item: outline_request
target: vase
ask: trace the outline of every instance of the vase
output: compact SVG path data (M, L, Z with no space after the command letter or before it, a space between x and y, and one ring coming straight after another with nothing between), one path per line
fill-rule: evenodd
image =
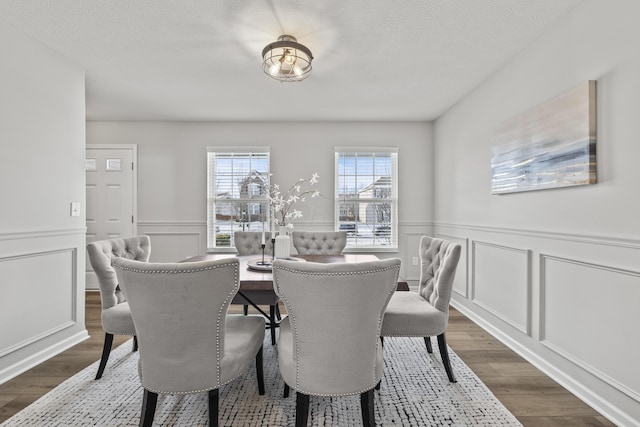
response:
M281 227L278 235L275 239L274 254L274 258L279 259L285 259L289 257L291 252L290 247L291 242L285 227Z

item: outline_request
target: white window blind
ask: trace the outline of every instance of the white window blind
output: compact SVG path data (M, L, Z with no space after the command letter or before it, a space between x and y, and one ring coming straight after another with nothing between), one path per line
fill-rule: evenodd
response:
M207 245L209 250L221 248L234 248L234 231L262 231L264 227L268 228L268 190L270 163L270 151L268 147L237 147L207 148Z
M397 249L397 187L397 148L363 148L335 147L335 222L337 230L347 231L347 247L356 248L376 248Z

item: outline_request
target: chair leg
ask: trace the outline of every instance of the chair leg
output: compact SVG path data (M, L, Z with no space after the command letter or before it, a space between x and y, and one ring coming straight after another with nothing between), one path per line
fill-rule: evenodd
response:
M150 427L152 426L155 413L158 396L157 393L152 392L146 389L144 391L142 406L142 409L139 426L142 427Z
M243 306L243 311L245 316L248 315L248 305L246 304L244 305Z
M282 319L281 314L280 312L278 303L276 303L275 308L275 314L278 321L281 321Z
M105 337L101 359L96 377L94 378L97 380L101 378L105 369L107 361L109 357L113 341L113 334L105 333Z
M256 372L258 384L259 395L264 395L265 393L264 379L263 368L263 346L261 346L256 356Z
M134 335L133 338L133 346L132 351L135 352L138 350L138 343L137 336Z
M298 392L296 394L296 418L295 427L306 427L308 418L309 408L309 396Z
M209 417L209 425L213 427L218 427L219 409L219 390L215 389L208 392Z
M366 427L375 426L374 400L374 393L372 389L368 391L361 394L361 407L363 426Z
M376 384L375 388L376 390L380 390L381 384L381 380ZM384 346L384 337L380 336L380 341L383 348Z
M425 336L427 337L424 337L425 344L427 349L427 352L431 354L433 352L432 347L431 340L429 336Z
M442 334L438 335L437 338L439 348L442 359L449 381L453 383L457 382L453 374L448 353L445 335L443 332Z
M271 341L272 345L276 345L276 324L277 324L275 316L275 307L274 305L270 305L270 312L269 319L270 323Z
M285 382L284 387L284 391L283 396L284 398L288 398L289 396L290 389L288 385Z

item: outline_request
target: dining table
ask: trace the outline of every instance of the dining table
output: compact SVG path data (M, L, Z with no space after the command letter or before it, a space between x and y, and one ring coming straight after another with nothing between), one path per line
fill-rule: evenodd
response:
M240 262L239 281L239 291L231 304L250 305L267 319L267 327L271 332L271 342L275 345L275 331L279 326L281 318L278 307L278 297L275 293L273 285L273 276L270 267L259 264L263 261L271 262L270 255L264 259L259 255L245 255L241 256L229 253L210 253L202 255L193 256L179 262L196 262L210 260L218 260L230 258L238 258ZM345 253L347 254L307 255L292 255L287 259L298 260L305 262L328 263L356 263L380 260L375 254L359 254ZM398 278L397 291L408 291L409 287L406 280ZM269 305L269 315L259 306L261 306Z

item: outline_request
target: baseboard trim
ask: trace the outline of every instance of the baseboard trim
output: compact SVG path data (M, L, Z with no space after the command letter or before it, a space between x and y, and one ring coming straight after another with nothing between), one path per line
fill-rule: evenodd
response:
M0 385L10 380L32 368L59 354L68 349L88 339L89 339L88 331L85 329L60 341L0 371Z
M464 306L452 300L450 305L467 317L509 348L566 389L615 424L619 426L635 426L637 422L631 415L623 412L621 408L614 406L600 396L593 393L593 391L568 376L559 369L548 362L539 355L528 349L520 343L512 338L483 318Z

